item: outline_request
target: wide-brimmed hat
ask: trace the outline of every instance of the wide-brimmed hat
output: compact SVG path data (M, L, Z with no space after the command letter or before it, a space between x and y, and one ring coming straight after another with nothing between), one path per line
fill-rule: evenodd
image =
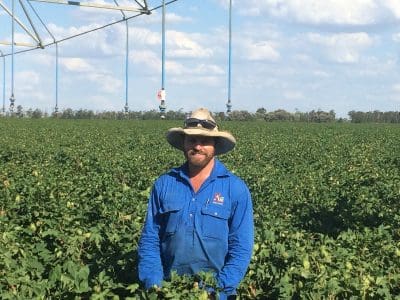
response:
M184 139L185 135L195 135L206 136L215 138L215 155L223 154L233 149L236 143L235 139L229 132L225 131L219 131L218 127L211 113L207 109L203 108L199 108L192 113L184 122L184 127L172 128L168 130L166 137L167 141L174 147L184 152Z

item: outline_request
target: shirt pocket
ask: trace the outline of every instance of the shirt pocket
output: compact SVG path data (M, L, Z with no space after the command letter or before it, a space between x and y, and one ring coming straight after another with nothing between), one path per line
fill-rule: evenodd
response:
M229 231L228 224L228 220L230 215L230 211L226 208L222 206L212 205L208 205L203 207L202 207L201 211L202 215L201 222L202 220L202 232L205 237L209 237L223 240L227 239Z
M167 202L169 203L165 203L161 212L161 215L163 219L163 222L165 226L165 234L170 235L175 233L180 223L182 214L183 203L177 202Z

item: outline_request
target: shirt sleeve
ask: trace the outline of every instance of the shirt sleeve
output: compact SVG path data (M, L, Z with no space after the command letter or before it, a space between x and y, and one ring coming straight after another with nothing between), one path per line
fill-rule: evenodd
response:
M252 254L254 238L253 210L251 196L247 187L243 182L241 192L237 193L237 203L230 220L230 226L228 240L228 252L225 264L217 276L218 286L222 288L225 295L236 294L236 289L246 273Z
M163 278L163 270L160 253L160 240L159 236L160 224L158 212L158 198L156 188L154 185L149 200L145 223L142 232L138 247L138 271L139 279L144 285L147 290L155 285L161 286Z

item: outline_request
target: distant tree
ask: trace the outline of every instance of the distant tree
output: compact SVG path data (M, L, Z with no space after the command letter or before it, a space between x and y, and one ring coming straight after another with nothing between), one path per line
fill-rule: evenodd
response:
M17 118L18 117L20 118L24 117L23 109L22 105L18 105L17 108L17 110L15 114Z
M32 108L29 108L26 112L25 114L27 118L32 118L33 110Z
M74 117L74 111L70 108L66 108L68 109L63 110L61 114L61 118L66 119L73 119Z
M393 111L381 112L377 110L373 111L365 112L351 110L348 114L350 118L352 123L374 122L379 123L400 123L400 112L397 111Z
M58 111L56 112L57 111L53 111L51 115L52 118L61 118L62 115L63 114Z
M77 119L93 119L94 117L94 112L91 110L84 109L80 109L74 113L74 118Z
M298 122L301 121L302 114L296 107L295 112L293 116L294 120L294 121Z
M326 112L321 110L316 111L312 110L309 114L309 120L312 122L319 122L317 123L326 122L330 122L335 120L335 113L332 109L330 112Z
M97 114L97 118L102 119L116 119L116 112L112 111L105 111Z
M127 118L127 116L124 111L118 111L116 114L116 119L119 120L123 120Z
M279 109L272 112L267 113L265 116L265 120L270 122L273 121L291 121L294 119L293 115L285 110L281 109Z
M132 120L136 120L141 118L141 113L139 112L133 111L129 111L127 117L128 119Z
M158 111L154 109L153 110L142 112L142 119L146 120L149 119L147 120L156 119L160 119L160 115L159 111Z
M215 112L214 115L217 121L218 120L226 120L227 117L226 116L225 112Z
M336 114L333 109L327 112L319 109L308 112L301 112L296 109L295 113L290 113L283 109L279 109L274 111L269 112L262 107L257 109L255 113L251 113L245 110L234 110L227 115L225 112L213 112L214 117L217 121L222 120L229 120L247 121L263 119L267 121L285 121L308 122L346 122L350 121L353 123L372 122L387 123L400 123L400 111L390 111L382 112L377 110L368 112L354 111L348 112L349 119L336 119ZM49 117L54 117L66 119L108 119L151 120L160 119L160 112L155 109L148 111L111 111L95 112L92 110L83 109L75 110L68 108L56 114L52 113ZM11 117L46 118L50 115L46 111L42 112L39 108L34 110L30 108L24 112L23 107L18 105L15 112L1 115ZM182 120L191 114L188 112L184 112L182 108L176 111L170 110L166 112L166 118L172 120Z
M232 120L245 121L249 121L254 119L253 115L248 112L249 111L243 110L235 110L230 113L230 117Z
M255 118L259 120L264 120L265 118L265 114L266 116L267 111L266 109L262 107L263 108L259 108L256 110L255 117Z
M334 110L330 110L329 113L330 121L334 121L336 118L336 114Z
M179 109L178 111L173 111L171 110L167 111L165 115L167 119L174 120L183 120L185 117L185 112L184 114L183 109Z
M32 112L32 116L30 116L34 119L38 119L43 117L43 113L40 109L36 109Z

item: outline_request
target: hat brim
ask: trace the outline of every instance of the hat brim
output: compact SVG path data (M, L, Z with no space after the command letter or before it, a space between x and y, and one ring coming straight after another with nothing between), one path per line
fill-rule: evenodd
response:
M199 128L172 128L168 130L166 137L167 141L174 147L184 152L184 139L185 135L196 135L214 137L215 139L215 155L223 154L228 152L232 150L235 146L236 142L235 138L227 131L210 130Z

